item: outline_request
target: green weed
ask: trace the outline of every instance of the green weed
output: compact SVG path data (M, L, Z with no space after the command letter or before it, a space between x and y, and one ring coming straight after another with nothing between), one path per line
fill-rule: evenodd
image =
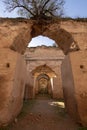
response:
M79 130L87 130L87 127L81 127L79 128L77 129Z
M28 113L30 109L32 109L33 106L35 102L35 100L31 99L33 100L24 101L23 107L20 114L19 114L17 118L19 119L25 117Z

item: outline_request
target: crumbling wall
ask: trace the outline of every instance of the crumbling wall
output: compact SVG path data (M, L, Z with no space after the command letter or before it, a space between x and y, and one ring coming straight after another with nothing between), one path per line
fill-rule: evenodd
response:
M71 33L74 39L79 46L80 50L79 51L70 53L70 61L72 72L74 84L74 91L73 96L75 97L76 101L76 105L78 113L78 117L80 118L80 122L85 126L87 126L87 71L86 73L87 69L87 22L78 22L74 21L70 20L72 21L67 21L61 22L61 27L65 29L66 30ZM65 75L66 73L67 77L70 73L68 73L68 69L67 67ZM64 73L63 69L64 71L65 66L63 65L64 68L62 68L62 73ZM64 99L68 102L67 104L69 104L69 102L68 99ZM65 59L66 64L68 64L67 60ZM69 105L69 109L71 109L70 105ZM73 112L70 113L73 115ZM76 120L79 121L79 119ZM65 81L64 78L63 80ZM67 83L66 86L67 88ZM71 105L73 105L72 103ZM71 85L70 86L71 88Z
M0 125L6 124L12 120L17 116L20 111L23 104L24 91L26 79L26 66L24 60L22 56L16 52L13 51L9 49L2 49L4 48L0 49L0 62L1 60L0 65Z
M70 57L72 69L74 79L75 89L75 95L77 102L78 111L81 121L81 123L85 126L87 126L87 50L83 50L85 51L81 51L73 53L70 54Z
M32 37L38 36L39 35L43 35L48 37L54 40L55 40L55 41L58 45L60 49L62 49L65 54L67 54L69 52L71 44L72 44L74 40L72 36L69 32L62 28L61 28L60 24L61 25L59 21L57 22L53 22L47 23L47 21L38 21L40 22L35 21L32 28L32 34L31 32Z
M82 49L84 52L85 48L87 51L87 22L83 22L79 21L81 22L77 22L75 21L72 20L68 21L62 21L60 27L61 25L61 28L65 29L67 31L73 36L74 40L78 45L81 51Z
M73 40L79 45L80 49L80 51L73 53L70 54L70 60L73 78L74 84L72 87L72 96L75 100L77 109L76 110L78 113L77 117L80 117L80 120L82 124L87 126L87 98L86 94L87 90L86 86L87 84L87 75L86 71L87 61L87 22L78 22L70 20L71 21L61 21L60 26L58 22L47 25L43 27L43 23L40 28L39 24L33 24L33 21L29 20L22 19L0 19L0 121L1 123L5 123L9 121L11 119L13 119L13 114L14 112L16 116L19 110L18 109L16 113L13 111L15 110L18 103L21 104L22 102L21 98L18 97L19 93L19 91L16 99L21 101L12 101L12 97L13 87L17 79L16 76L20 77L20 72L19 73L20 68L18 69L19 74L18 74L14 76L17 64L19 64L19 61L17 61L19 55L16 51L21 52L19 53L24 53L25 48L32 37L36 36L41 34L49 37L55 40L59 46L64 52L64 53L68 53L70 47L73 41ZM20 87L20 83L17 82L18 86L15 87L21 88ZM16 104L12 107L11 103ZM11 64L11 66L8 61L8 60L8 58ZM67 71L64 73L69 74ZM67 102L67 103L69 107L69 102ZM9 50L11 49L15 51L13 51ZM32 25L34 25L33 27L32 29ZM19 56L20 58L21 60L21 56ZM66 97L65 100L67 100ZM21 73L23 72L22 70Z
M20 53L24 53L25 50L28 44L31 39L31 35L33 20L32 22L26 19L18 18L20 19L0 19L0 48L9 48Z
M47 37L51 38L56 41L56 42L63 51L65 54L69 52L69 49L71 45L74 40L71 34L67 31L60 27L60 26L59 22L54 23L50 23L50 24L45 21L43 23L43 21L39 23L37 21L33 20L31 20L19 18L20 19L0 19L0 37L1 41L0 43L4 43L2 44L0 44L0 48L1 47L9 48L15 51L17 51L21 53L25 53L24 52L26 48L26 47L33 36L34 37L40 35L49 36Z
M63 62L62 67L62 76L63 86L65 101L66 107L71 116L75 118L74 119L78 122L79 122L85 126L87 126L87 52L85 49L84 52L82 51L71 53L70 54L68 57L67 55Z
M74 80L72 72L73 70L72 69L69 55L67 55L63 61L61 66L62 80L63 91L65 103L65 106L68 113L77 121L81 120L79 118L77 104L75 95L75 91Z

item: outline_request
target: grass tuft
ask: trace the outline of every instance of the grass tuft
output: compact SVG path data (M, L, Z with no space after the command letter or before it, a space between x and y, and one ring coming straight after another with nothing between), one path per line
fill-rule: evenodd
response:
M77 129L79 130L87 130L87 127L81 127L79 128Z

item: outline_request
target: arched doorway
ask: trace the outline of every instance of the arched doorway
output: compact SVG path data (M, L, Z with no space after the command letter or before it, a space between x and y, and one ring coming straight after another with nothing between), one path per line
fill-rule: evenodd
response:
M34 75L34 82L35 80L34 84L35 92L36 96L38 94L50 94L52 97L53 89L53 78L56 77L56 73L48 66L45 64L40 66L39 66L35 68L32 72L33 77Z
M49 86L48 88L49 84L50 77L49 76L45 74L42 74L37 77L38 83L38 93L43 94L48 94L48 93L49 89L48 91Z
M48 36L53 39L55 40L59 47L60 48L63 50L64 54L66 54L66 55L71 51L73 51L78 50L78 46L71 35L71 34L64 30L65 29L59 28L57 31L55 28L55 32L52 32L52 30L49 30L49 29L42 33L42 35ZM44 86L46 89L45 85L46 86L46 84L44 85L45 84L42 85L42 82L47 82L47 80L43 78L42 80L41 78L41 82L40 80L38 84L40 85L38 86ZM68 91L64 91L64 89L63 87L64 97L67 101L67 97L66 99L67 95L69 94L67 94L69 92ZM53 82L55 83L55 87L56 85L56 81L54 81L53 80L52 78L51 82L52 80L52 85L51 83L52 87L53 85L52 86ZM32 37L36 36L38 35L34 35ZM64 69L63 67L63 71L64 73ZM63 82L65 81L63 80L62 80ZM65 89L67 90L66 87ZM65 92L66 92L67 92L66 94ZM64 96L66 95L66 97ZM35 84L36 86L36 83ZM56 90L55 91L56 93Z

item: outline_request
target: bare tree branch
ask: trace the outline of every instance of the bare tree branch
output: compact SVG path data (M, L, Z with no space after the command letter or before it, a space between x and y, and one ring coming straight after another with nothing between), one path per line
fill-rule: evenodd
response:
M12 11L17 8L20 14L20 15L24 15L22 14L25 13L26 17L31 17L29 18L33 17L37 18L37 17L41 18L40 17L42 18L43 16L47 17L51 16L49 17L56 16L62 16L63 12L63 10L64 0L4 0L4 2L6 6L7 11Z

